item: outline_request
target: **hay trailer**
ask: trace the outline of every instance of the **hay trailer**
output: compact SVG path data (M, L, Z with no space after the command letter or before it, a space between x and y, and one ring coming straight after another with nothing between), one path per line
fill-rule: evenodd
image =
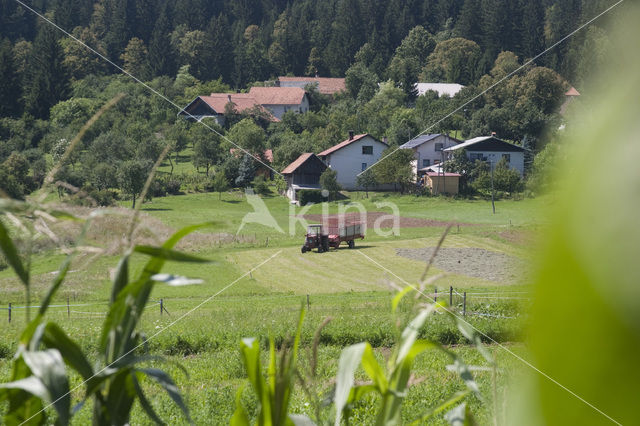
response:
M318 254L329 250L329 248L338 248L342 242L346 242L350 249L355 248L355 239L364 239L363 227L361 223L335 224L330 223L326 226L321 224L308 225L305 242L301 248L301 252L304 253L317 247Z

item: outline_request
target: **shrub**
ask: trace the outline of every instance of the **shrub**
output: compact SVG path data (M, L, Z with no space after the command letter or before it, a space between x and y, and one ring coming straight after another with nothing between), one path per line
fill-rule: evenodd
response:
M268 184L265 180L263 176L258 176L253 180L252 185L255 193L259 194L260 195L267 195L271 193Z
M303 190L298 191L298 199L300 205L304 205L312 203L320 203L326 201L326 198L322 194L322 190Z

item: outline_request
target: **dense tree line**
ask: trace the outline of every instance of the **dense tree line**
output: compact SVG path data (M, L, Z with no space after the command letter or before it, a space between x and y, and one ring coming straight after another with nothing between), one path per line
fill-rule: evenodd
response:
M500 51L509 51L524 59L532 57L564 36L608 5L605 0L540 0L399 0L379 1L349 0L304 0L293 2L280 0L242 1L220 0L212 2L202 0L152 1L146 0L60 0L50 2L34 1L33 7L49 17L76 38L144 81L164 75L174 78L181 66L188 65L193 76L202 81L219 79L237 89L253 82L287 74L300 75L343 76L357 63L362 77L376 76L381 81L390 78L410 90L409 83L419 76L426 79L471 84L488 72ZM24 112L43 119L53 104L69 95L68 83L89 75L118 73L116 69L36 17L17 3L10 0L0 0L1 80L0 99L12 102L2 102L2 114L20 115ZM584 70L598 61L608 40L601 29L607 19L602 19L588 31L579 33L537 62L554 70L575 85L582 81ZM433 53L434 66L424 71L428 55ZM592 49L582 52L586 42Z
M186 182L173 175L173 166L188 146L194 167L204 175L202 182L188 183L194 187L224 188L221 172L228 186L248 186L262 165L237 152L221 133L258 157L271 148L277 171L305 152L319 152L346 138L349 129L387 139L393 148L422 132L462 131L464 137L497 132L500 137L537 149L547 137L545 129L557 127L559 104L571 78L578 82L605 60L608 41L605 30L596 25L513 76L509 74L527 59L575 26L581 18L597 12L603 2L544 2L537 4L515 1L412 1L366 2L359 0L310 1L212 2L189 0L160 3L137 0L61 0L33 4L74 35L68 38L47 24L38 21L15 2L0 0L0 161L5 178L0 179L0 189L17 198L38 187L47 172L85 122L107 101L120 92L128 95L85 133L81 143L55 178L73 186L107 203L117 194L136 199L140 191L138 170L148 171L160 152L168 145L171 173L152 188L154 193L177 192ZM217 131L176 118L174 107L127 77L95 53L106 56L177 105L185 105L197 95L243 89L255 82L288 73L346 76L347 92L331 100L310 88L311 111L303 114L286 113L281 122L273 123L256 116L228 111L225 128L209 123ZM464 83L467 87L452 98L430 92L417 98L413 83L420 80ZM363 188L394 182L406 189L406 166L399 170L381 170L363 181ZM448 114L497 82L502 83L452 115ZM74 37L92 47L93 53L75 41ZM499 16L489 14L497 8L503 10Z

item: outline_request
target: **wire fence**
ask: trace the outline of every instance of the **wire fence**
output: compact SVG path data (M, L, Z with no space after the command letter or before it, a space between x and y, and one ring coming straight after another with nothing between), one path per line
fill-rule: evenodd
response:
M533 300L532 293L525 291L496 291L460 292L450 286L448 290L439 291L436 287L432 293L422 293L435 301L446 302L449 307L460 311L463 316L476 316L490 318L509 319L518 317L502 313L484 312L478 310L477 301L485 305L492 301L503 302L525 303ZM72 303L67 297L67 303L49 305L48 309L66 313L67 319L90 318L98 318L106 316L108 309L96 310L91 310L92 307L109 307L110 301L92 301L88 303ZM307 304L307 308L311 309L312 301L318 304L318 299L323 300L335 298L344 298L343 294L282 294L260 295L237 295L220 298L218 302L234 302L254 297L263 300L277 300L296 299ZM159 306L159 315L171 315L167 307L167 302L182 302L189 301L198 302L206 300L208 296L184 297L163 298L149 302L145 308ZM7 311L7 320L10 324L15 318L16 314L24 312L29 306L9 303L7 307L0 307L1 311ZM350 298L357 297L367 300L371 300L371 294L367 292L357 293L350 293ZM39 309L40 305L32 305L28 308ZM371 306L363 306L364 309Z

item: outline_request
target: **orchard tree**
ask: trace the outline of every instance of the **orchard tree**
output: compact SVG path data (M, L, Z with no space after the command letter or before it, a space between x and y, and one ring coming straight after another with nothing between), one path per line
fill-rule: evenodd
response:
M144 187L148 175L152 167L152 163L148 161L138 160L127 160L120 165L117 172L117 177L119 188L126 194L132 196L132 208L135 209L136 200L140 195Z
M337 180L337 172L331 168L327 168L320 176L320 184L323 190L329 191L329 200L335 200L336 197L339 191L342 189Z
M250 118L245 118L233 126L229 131L227 135L228 139L229 139L253 155L262 156L265 150L265 131L260 127Z
M475 42L461 38L452 38L438 43L433 51L427 59L427 63L422 72L422 78L428 81L441 82L458 83L464 85L472 84L475 80L476 72L481 55L481 49Z
M219 200L221 200L221 194L229 188L229 185L226 177L221 170L215 173L212 183L213 190L219 194Z
M402 149L397 149L397 147L391 146L384 151L379 161L372 166L377 181L382 184L394 185L395 188L398 184L402 194L411 186L415 179L412 166L412 161L414 161L414 155L412 150Z
M371 168L367 169L357 176L356 180L356 184L360 187L365 189L366 196L368 199L368 192L369 188L373 188L373 187L377 186L378 182L377 182L375 174Z

